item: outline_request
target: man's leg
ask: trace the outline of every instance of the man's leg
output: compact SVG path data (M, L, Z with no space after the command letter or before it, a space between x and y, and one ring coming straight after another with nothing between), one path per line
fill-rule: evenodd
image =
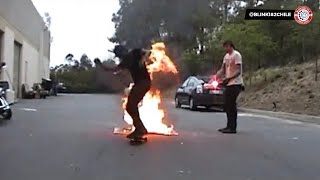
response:
M237 128L237 102L236 104L237 98L241 90L240 86L229 86L226 88L225 95L225 100L226 108L225 108L227 116L227 127L224 129L218 130L225 133L235 133Z
M237 109L237 99L240 93L241 89L239 86L233 86L232 89L232 95L230 101L231 102L230 105L230 124L229 128L232 130L236 131L237 127L237 114L238 116Z
M231 115L230 111L231 113L231 100L230 102L231 91L230 87L226 87L224 94L224 108L226 113L227 119L227 126L224 128L218 130L220 131L224 131L222 130L230 129L230 123L229 119L231 118L230 113Z
M133 125L135 126L135 132L133 133L143 134L147 133L145 128L140 118L138 107L139 102L140 102L148 91L150 87L147 83L140 83L133 86L128 97L128 101L127 103L126 110L131 117L133 121Z
M232 115L233 108L232 105L233 107L232 97L233 93L232 92L232 87L227 87L226 90L226 107L227 123L227 128L230 129L231 127L232 121L231 123Z

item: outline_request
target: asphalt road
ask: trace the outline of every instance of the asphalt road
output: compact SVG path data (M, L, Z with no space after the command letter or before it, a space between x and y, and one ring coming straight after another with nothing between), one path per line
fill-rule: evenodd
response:
M220 134L215 130L225 126L225 114L216 112L194 112L184 109L176 109L170 102L166 103L167 114L168 120L173 123L180 135L176 137L150 136L149 143L139 146L130 146L125 137L112 134L113 127L124 125L121 119L120 100L118 96L96 95L63 95L43 100L28 100L22 101L14 106L14 116L12 121L0 124L0 180L144 180L255 180L320 180L320 126L258 116L250 114L239 114L239 133L235 135Z

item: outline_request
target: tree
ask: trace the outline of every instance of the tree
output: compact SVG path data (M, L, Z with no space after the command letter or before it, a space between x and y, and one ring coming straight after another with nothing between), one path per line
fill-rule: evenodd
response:
M44 18L45 25L47 30L50 30L51 24L51 17L49 13L47 12L45 12L44 15L43 20Z
M70 64L74 62L74 55L69 53L69 54L66 55L65 60L68 64Z
M157 1L147 0L119 0L120 4L120 8L118 12L114 14L112 19L115 24L116 31L111 41L120 44L126 44L129 48L136 47L144 47L148 46L155 41L163 41L167 44L168 50L168 54L172 56L182 75L195 74L201 72L205 73L209 68L217 69L221 64L224 53L221 45L222 41L229 39L233 41L241 51L244 57L245 63L245 68L249 69L253 71L259 68L302 62L312 59L319 54L317 48L317 40L319 33L319 28L314 22L319 13L316 9L320 4L314 1L292 0L294 1L282 0L215 0L161 0ZM314 9L314 21L306 26L302 26L293 21L246 21L243 19L246 8L279 9L294 9L304 3ZM247 6L242 6L244 1Z
M200 32L200 36L205 32L209 32L217 23L221 17L220 11L219 9L224 2L221 0L216 1L204 0L177 0L173 1L167 0L154 1L146 0L138 0L128 1L120 0L120 8L118 12L114 14L112 20L115 24L116 32L110 40L117 43L125 44L129 47L142 47L149 46L152 40L157 40L178 41L182 44L190 42L197 43L197 38Z
M86 54L83 54L80 59L80 67L85 70L91 69L93 67L93 63L92 62L88 57Z

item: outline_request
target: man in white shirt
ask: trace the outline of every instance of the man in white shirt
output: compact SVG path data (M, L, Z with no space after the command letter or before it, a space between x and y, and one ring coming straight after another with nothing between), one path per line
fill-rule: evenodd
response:
M225 109L227 116L227 127L218 130L223 133L234 134L237 132L237 98L242 90L244 89L243 83L242 70L242 59L241 55L235 48L234 44L230 41L225 41L223 44L224 49L226 50L226 54L224 57L221 69L217 72L217 76L221 79L223 79L223 83L226 87L225 94L224 92L225 98Z

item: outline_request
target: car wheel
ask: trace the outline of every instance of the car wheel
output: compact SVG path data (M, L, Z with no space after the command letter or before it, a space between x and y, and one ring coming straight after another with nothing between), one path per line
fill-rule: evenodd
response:
M189 103L190 110L194 111L197 110L197 107L195 103L194 102L193 98L191 97L190 96Z
M10 120L12 116L12 110L10 109L8 109L4 111L2 115L5 120Z
M221 110L221 112L225 112L225 105L220 105L219 107Z
M179 101L178 97L176 97L175 100L175 106L176 108L180 108L181 106L180 102Z

